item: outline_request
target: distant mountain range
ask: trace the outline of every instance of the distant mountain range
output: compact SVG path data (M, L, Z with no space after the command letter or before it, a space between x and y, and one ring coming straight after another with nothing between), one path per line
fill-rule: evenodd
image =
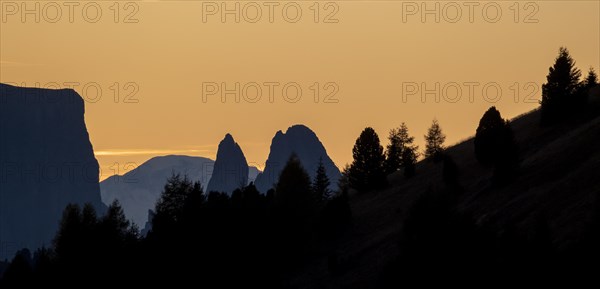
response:
M133 220L137 225L143 228L148 218L148 210L153 210L168 178L174 174L187 175L191 180L200 182L205 190L212 176L215 164L215 161L208 158L176 155L155 157L142 164L135 169L123 175L115 175L108 178L100 183L100 189L102 197L102 201L106 204L110 204L113 200L118 199L124 209L125 213L129 219ZM259 172L257 168L253 167L248 167L248 179L253 180Z
M173 174L187 175L193 181L199 181L205 188L210 178L214 161L208 158L184 156L170 155L166 156L155 157L142 164L135 169L123 175L115 175L108 178L100 183L100 188L103 202L108 205L115 199L119 200L128 218L134 221L138 226L143 227L147 219L148 209L153 209L163 189L167 179Z
M240 146L236 143L231 135L227 134L219 144L216 161L207 158L184 156L165 156L153 158L123 176L117 175L108 178L100 183L102 199L105 204L110 204L114 199L118 199L123 207L126 215L142 229L148 220L148 211L153 209L162 191L167 179L174 173L186 174L192 181L200 181L206 192L215 191L231 194L233 190L254 181L259 191L266 193L277 181L281 171L292 154L296 154L310 176L314 179L320 158L322 160L331 183L330 188L335 191L340 174L339 170L328 155L324 147L314 132L304 125L296 125L289 128L285 133L278 131L272 141L270 154L267 160L264 174L255 167L248 165Z

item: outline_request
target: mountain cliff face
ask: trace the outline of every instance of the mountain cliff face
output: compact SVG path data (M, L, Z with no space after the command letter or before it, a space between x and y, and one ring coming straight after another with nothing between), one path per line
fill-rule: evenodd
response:
M43 245L49 246L56 232L65 206L70 203L85 204L92 203L100 214L106 208L101 201L99 183L99 167L90 142L84 119L84 100L74 91L69 89L53 90L30 88L22 88L0 84L0 259L13 256L16 250L26 247L33 249Z
M215 191L230 194L236 189L244 186L248 183L249 171L246 159L239 145L234 140L230 134L227 134L224 139L220 142L211 179L207 187L207 192Z
M314 132L304 125L295 125L287 129L285 133L278 131L272 140L269 156L266 162L264 172L257 176L255 184L258 190L265 193L277 183L279 175L292 154L295 153L312 180L315 176L319 163L321 157L330 181L330 189L337 190L337 182L340 177L340 171L328 155L325 148Z
M210 179L214 161L208 158L170 155L152 158L135 169L121 176L119 175L112 176L102 181L100 185L102 197L102 201L106 204L110 204L113 200L118 199L123 208L127 218L132 220L141 228L143 228L148 218L148 210L153 210L167 180L173 173L177 174L186 175L193 181L198 181L205 187Z

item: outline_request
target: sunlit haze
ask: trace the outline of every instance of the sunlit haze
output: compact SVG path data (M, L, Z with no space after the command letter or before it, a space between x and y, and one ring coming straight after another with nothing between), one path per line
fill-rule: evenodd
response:
M297 1L282 14L286 1L270 8L265 2L149 1L125 2L98 2L82 16L83 4L70 8L63 2L30 2L1 0L0 44L0 82L25 86L72 87L86 100L86 124L104 178L116 173L120 174L154 156L173 154L215 158L217 146L226 133L231 133L242 149L250 165L263 167L274 134L295 124L305 124L315 132L339 168L352 161L352 145L366 126L374 127L385 145L389 130L405 122L421 147L427 127L437 118L447 136L447 144L455 143L474 134L479 118L488 107L495 105L505 118L511 118L538 107L541 86L561 46L566 46L585 75L589 67L600 68L600 5L598 1L515 1L477 2L340 1ZM221 14L222 2L232 9L241 2L239 24L235 14ZM40 4L39 15L22 13L23 3ZM89 21L98 6L102 13L97 22ZM430 14L423 14L421 8L435 10ZM275 12L269 20L269 8Z

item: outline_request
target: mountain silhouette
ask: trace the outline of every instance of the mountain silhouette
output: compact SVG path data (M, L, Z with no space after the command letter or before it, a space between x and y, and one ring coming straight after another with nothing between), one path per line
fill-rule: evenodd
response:
M26 247L33 249L42 246L49 246L55 234L65 206L70 203L82 204L91 203L100 214L107 208L101 203L99 183L99 165L95 158L84 119L85 108L83 99L72 89L55 90L32 88L23 88L0 84L0 250L0 259L13 256L16 250Z
M248 164L244 155L239 145L234 140L230 134L226 134L225 138L219 144L216 158L211 178L206 189L207 192L215 191L230 194L236 189L244 186L248 184L248 177L249 173Z
M128 218L135 222L139 227L143 228L148 218L148 210L153 210L167 179L173 174L178 174L187 175L192 181L198 181L205 187L210 179L214 161L207 158L176 155L155 157L147 161L136 168L123 175L115 175L108 178L100 183L100 188L102 196L102 201L106 204L110 204L114 199L118 199L122 206Z
M271 143L269 156L266 162L264 171L257 176L255 184L257 188L260 192L265 193L277 183L279 175L292 154L296 154L302 165L312 179L314 179L321 157L330 183L330 190L337 190L337 182L340 177L340 171L328 155L325 148L314 132L304 125L295 125L288 128L286 132L278 131L273 138Z
M129 172L123 175L115 175L108 178L100 183L100 189L102 197L102 201L106 204L110 204L113 200L118 199L122 206L128 219L130 219L142 229L148 220L148 210L154 210L155 205L164 187L166 180L173 174L187 175L190 180L200 182L205 189L211 179L215 164L213 160L208 158L178 155L163 156L155 157L145 162ZM257 170L254 166L248 169L251 178L255 178Z

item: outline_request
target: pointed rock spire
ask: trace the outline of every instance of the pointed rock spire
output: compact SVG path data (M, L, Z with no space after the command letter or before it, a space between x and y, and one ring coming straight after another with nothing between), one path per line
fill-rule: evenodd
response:
M207 192L216 191L231 194L236 189L245 186L248 182L248 165L245 157L239 145L234 140L230 134L226 134L224 138L219 145L217 155L214 166L212 176L207 187Z

